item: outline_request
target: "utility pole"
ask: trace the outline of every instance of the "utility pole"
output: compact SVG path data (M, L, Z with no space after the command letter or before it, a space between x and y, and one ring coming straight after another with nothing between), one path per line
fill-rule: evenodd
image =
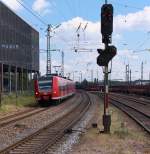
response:
M63 78L64 76L64 52L62 50L62 56L61 54L62 58L61 70L61 74Z
M98 82L98 69L96 70L97 72L97 84Z
M46 72L47 74L51 74L52 72L51 71L52 67L51 64L52 66L51 57L51 36L52 38L51 33L52 31L60 27L61 25L62 24L57 25L54 27L53 28L51 24L48 24L47 33L47 64L46 68L47 66Z
M130 79L129 75L130 77L129 73L130 73L129 69L129 65L130 64L126 65L126 83L129 84L129 77Z
M51 74L51 53L50 48L51 48L50 44L51 36L51 29L52 27L49 23L47 30L47 71L46 72L47 74Z
M2 104L2 89L1 80L2 78L0 76L0 108Z
M109 79L109 85L111 88L111 74L110 72Z
M149 86L150 84L150 71L149 73Z
M141 67L141 86L143 83L143 62L142 60Z
M91 70L91 82L93 82L93 70Z
M131 68L130 70L130 86L132 83L132 79L131 72Z

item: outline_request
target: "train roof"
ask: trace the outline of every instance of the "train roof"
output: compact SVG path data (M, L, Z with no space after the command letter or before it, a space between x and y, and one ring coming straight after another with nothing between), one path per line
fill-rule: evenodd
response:
M68 79L70 78L60 76L57 74L48 74L44 75L38 78L41 79L48 79L53 77L57 77L65 79L72 81L74 80Z

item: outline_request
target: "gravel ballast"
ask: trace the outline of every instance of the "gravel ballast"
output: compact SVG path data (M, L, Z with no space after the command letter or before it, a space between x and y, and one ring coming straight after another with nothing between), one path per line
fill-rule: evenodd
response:
M45 111L27 118L18 121L14 123L1 128L0 131L0 151L8 146L9 146L27 136L40 129L41 128L45 127L45 126L54 121L61 116L62 116L68 112L78 104L76 101L78 99L79 95L77 93L77 95L61 104L56 106L54 106Z
M99 108L96 109L95 113L96 117L94 119L96 118L98 122L98 128L94 128L90 127L86 133L81 136L79 143L68 153L73 154L150 154L150 145L149 134L148 134L134 121L121 111L117 109L113 106L110 106L111 117L112 119L111 129L111 133L109 134L102 134L98 132L103 129L102 123L103 107L103 100L99 99L100 98L96 96L99 103Z

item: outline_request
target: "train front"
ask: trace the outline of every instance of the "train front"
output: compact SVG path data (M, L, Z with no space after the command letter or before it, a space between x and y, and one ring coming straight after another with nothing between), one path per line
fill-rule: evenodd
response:
M50 101L52 96L52 86L53 78L51 77L42 77L36 80L35 81L35 95L36 99L40 104L46 102Z

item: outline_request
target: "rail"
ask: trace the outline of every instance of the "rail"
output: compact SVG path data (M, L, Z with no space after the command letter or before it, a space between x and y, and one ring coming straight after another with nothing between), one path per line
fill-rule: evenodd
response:
M72 110L62 117L59 118L55 121L51 123L47 126L39 130L27 137L16 143L5 149L1 151L0 152L0 153L4 154L11 153L22 153L22 152L27 154L28 153L36 153L38 154L43 152L48 148L58 141L63 135L64 137L64 131L69 128L73 126L76 122L80 120L81 118L89 108L91 103L88 94L82 93L82 98L83 99L77 100L79 105L75 106Z

